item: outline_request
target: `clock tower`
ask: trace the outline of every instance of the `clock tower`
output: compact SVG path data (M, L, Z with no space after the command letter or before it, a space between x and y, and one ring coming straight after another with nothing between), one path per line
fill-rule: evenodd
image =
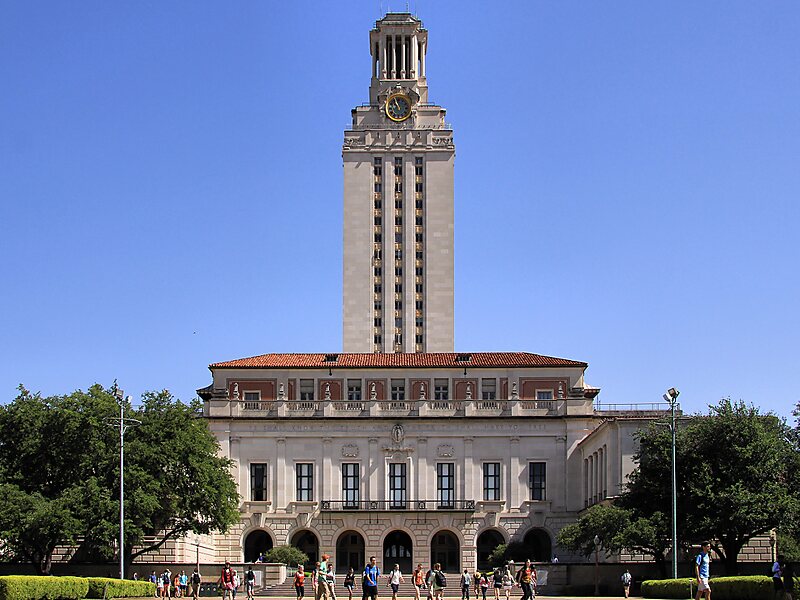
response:
M453 352L454 341L454 294L453 253L454 203L453 168L455 152L452 128L445 121L445 109L428 101L426 62L428 33L420 20L408 13L390 13L377 22L370 34L371 76L369 103L352 109L352 126L344 132L343 156L344 178L343 352Z

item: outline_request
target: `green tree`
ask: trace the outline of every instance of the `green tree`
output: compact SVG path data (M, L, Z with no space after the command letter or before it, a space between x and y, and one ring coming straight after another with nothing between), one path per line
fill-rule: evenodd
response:
M725 399L710 408L709 415L689 418L676 434L678 518L679 539L685 544L711 540L713 549L722 559L729 574L738 573L737 559L742 547L754 537L762 535L786 520L793 522L800 511L797 474L798 456L785 423L773 414L761 414L755 407ZM621 506L634 509L637 515L651 520L671 504L671 447L669 431L652 426L639 436L640 447L636 457L638 464L620 501Z
M99 459L90 465L87 456L104 457L114 441L102 419L114 410L114 401L97 385L88 392L44 398L21 387L17 398L11 403L0 407L0 536L15 559L29 561L40 574L49 574L53 552L58 545L73 543L87 526L98 519L97 507L108 505L109 491L100 483L103 468L110 468Z
M0 537L14 557L32 562L40 573L48 573L54 547L81 539L83 551L94 557L113 558L118 534L119 494L119 437L111 419L119 417L119 406L110 391L96 384L87 391L46 398L23 389L13 403L0 407L0 515ZM124 405L124 416L141 420L141 425L128 430L125 440L125 560L129 565L133 558L190 532L205 533L226 529L238 520L238 496L228 460L218 456L218 443L199 414L200 403L184 404L165 392L145 394L139 409ZM19 509L27 504L35 509L21 519Z
M310 558L307 555L296 547L284 545L274 547L265 554L265 562L274 563L282 563L288 565L306 564Z
M133 428L126 434L126 510L126 564L143 553L157 549L169 540L181 537L190 532L202 534L225 530L239 521L239 497L236 485L230 474L231 460L218 456L219 447L205 420L201 419L201 403L185 404L175 399L166 391L144 393L142 405L131 416L141 421L141 425ZM133 546L142 546L134 553Z
M602 549L604 553L615 553L621 550L619 535L630 522L630 516L629 512L613 505L596 504L584 512L577 521L562 528L556 538L559 545L573 552L578 552L585 557L591 557L595 551L595 537L599 538L597 548Z

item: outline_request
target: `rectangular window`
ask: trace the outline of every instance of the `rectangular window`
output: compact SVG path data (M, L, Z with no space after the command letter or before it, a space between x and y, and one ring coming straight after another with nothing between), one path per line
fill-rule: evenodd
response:
M482 387L482 400L496 400L496 380L492 378L484 378L481 383Z
M389 463L389 500L391 509L402 509L406 508L406 463Z
M544 401L553 399L553 390L536 390L536 400L540 400Z
M314 379L300 379L300 401L314 401Z
M261 395L260 391L244 391L244 401L254 403L260 401L260 395Z
M382 325L382 318L380 317L375 317L374 320L374 326L377 327L381 327Z
M529 462L529 478L530 500L546 500L546 463L542 462Z
M423 308L423 301L419 300L418 299L415 303L416 310L422 310Z
M267 501L267 465L262 463L250 464L251 492L250 497L251 501Z
M361 380L348 380L348 401L360 401L362 397L361 394Z
M416 182L415 185L415 192L419 192L419 193L423 192L423 183L421 182Z
M422 344L423 342L423 335L421 334L417 334L415 337L415 343L418 344Z
M423 293L423 284L419 283L418 282L415 286L415 292L418 293Z
M434 400L445 401L449 399L448 379L434 379Z
M342 478L343 500L345 508L358 508L359 502L360 465L356 463L344 463L342 466Z
M421 199L417 199L415 202L415 208L418 209L422 209L423 207L423 200Z
M500 463L483 463L483 499L486 501L500 501Z
M296 501L313 501L313 463L296 463Z
M391 399L394 401L401 401L405 400L405 380L399 379L391 379Z
M455 467L454 463L437 463L436 467L437 473L437 508L454 508L455 474Z
M377 193L383 192L382 191L382 183L378 182L375 182L374 185L374 192Z
M423 235L421 232L417 232L416 234L415 232L415 241L421 243L423 240Z

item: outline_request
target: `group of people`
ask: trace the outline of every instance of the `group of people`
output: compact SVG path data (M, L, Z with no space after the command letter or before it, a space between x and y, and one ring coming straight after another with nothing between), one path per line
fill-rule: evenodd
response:
M148 580L156 585L155 597L166 598L179 598L188 596L190 583L193 598L198 598L201 578L197 567L189 577L183 570L180 574L172 574L168 567L163 572L158 574L153 570L148 579Z
M512 561L502 568L498 568L491 572L482 573L477 571L472 574L465 568L460 578L459 583L463 600L470 600L470 589L474 590L475 599L486 600L489 587L494 588L494 600L501 600L501 594L508 600L514 587L520 587L522 591L522 600L534 600L537 581L537 572L531 561L527 560L518 571ZM397 563L388 574L382 575L375 556L371 556L361 575L362 600L377 600L379 584L382 577L391 591L391 600L396 600L401 584L405 583L405 579ZM432 568L426 571L420 562L411 574L411 581L414 591L414 600L421 600L423 591L427 600L442 600L443 591L448 584L440 563L436 563ZM333 564L329 562L330 556L324 553L311 574L311 581L315 600L336 600L336 576ZM306 575L304 565L298 563L294 578L294 584L297 600L304 598L305 592ZM350 568L344 578L343 585L348 594L348 600L352 600L355 587L356 575L354 569Z
M223 600L236 600L237 591L244 582L247 600L254 598L254 592L256 576L251 564L244 574L244 579L242 580L236 570L232 568L229 561L226 561L219 578L216 584L221 588Z

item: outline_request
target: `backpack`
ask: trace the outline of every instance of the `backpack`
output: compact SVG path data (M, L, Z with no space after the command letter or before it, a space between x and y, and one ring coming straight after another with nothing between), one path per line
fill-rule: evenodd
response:
M434 577L437 587L446 588L446 577L442 572L438 570L434 572Z

